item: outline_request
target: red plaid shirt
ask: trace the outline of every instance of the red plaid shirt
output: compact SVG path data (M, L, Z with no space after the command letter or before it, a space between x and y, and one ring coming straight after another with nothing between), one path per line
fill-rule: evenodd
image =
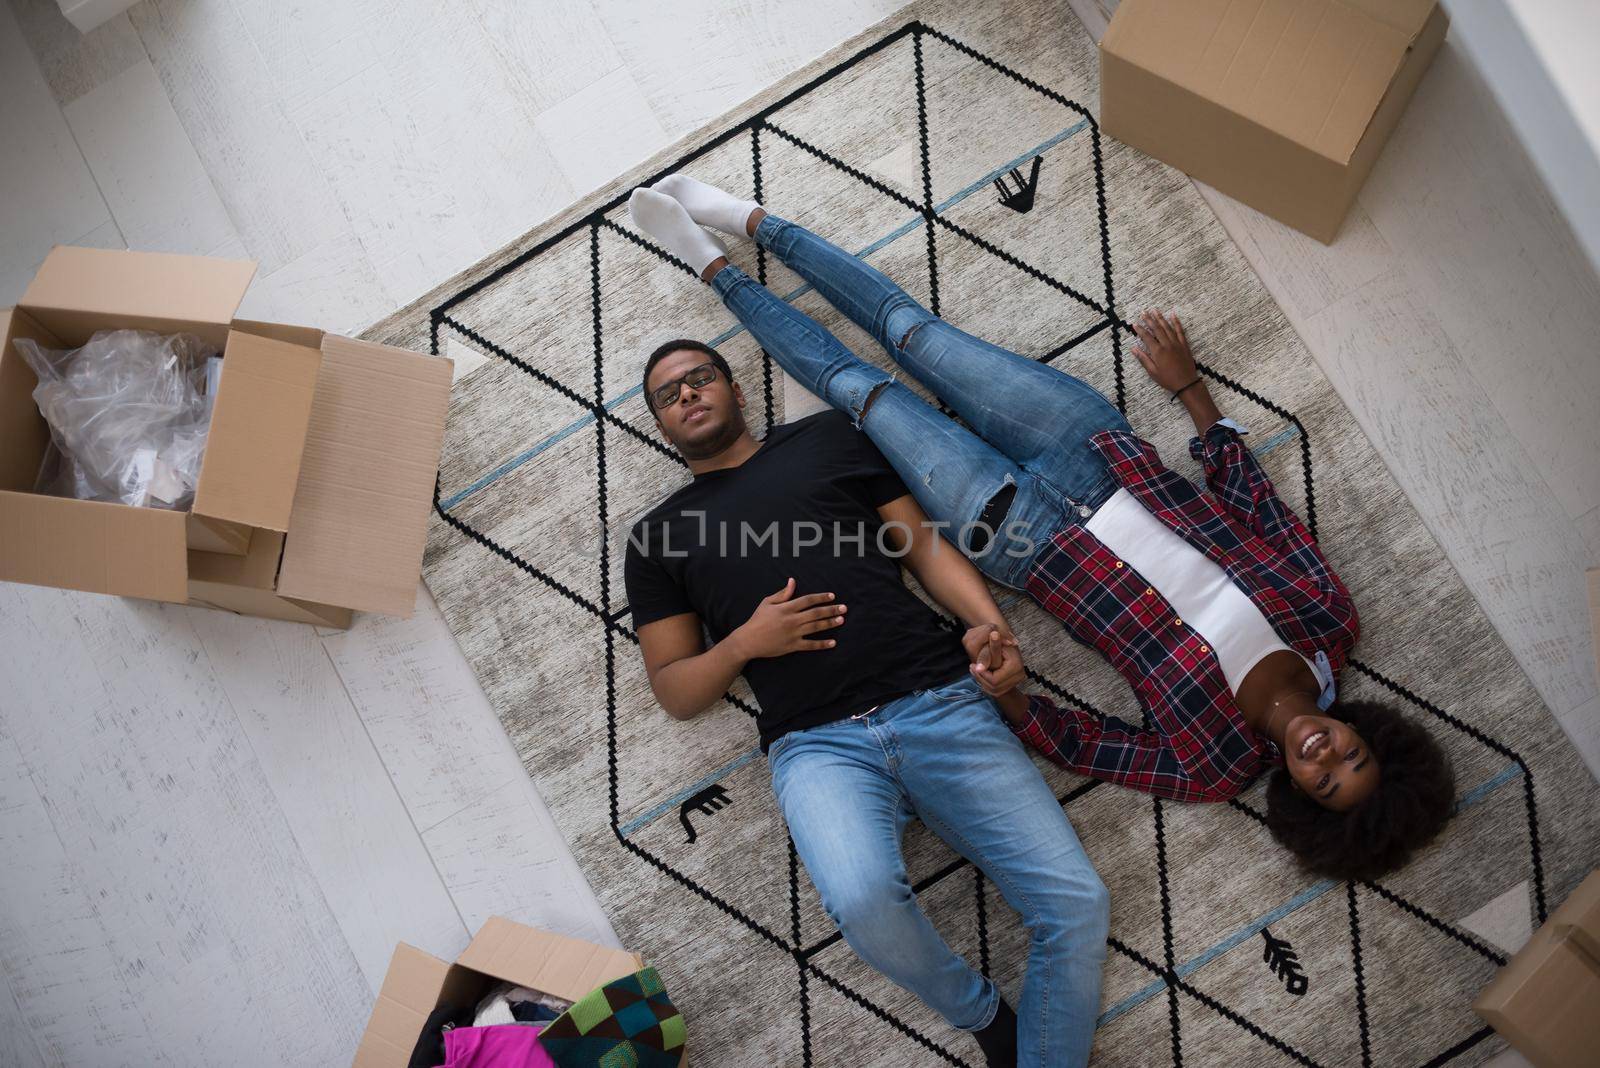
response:
M1012 730L1050 760L1071 770L1178 801L1222 801L1241 793L1268 765L1282 761L1274 745L1247 727L1216 656L1156 589L1098 539L1076 524L1057 533L1035 558L1026 590L1080 642L1098 650L1126 679L1155 726L1144 730L1116 718L1058 706L1046 697L1030 695L1026 720ZM1357 613L1349 595L1300 520L1280 501L1272 484L1232 425L1220 422L1190 442L1191 454L1203 463L1209 495L1166 467L1153 447L1130 432L1102 431L1090 443L1109 462L1113 477L1155 517L1221 567L1259 609L1280 638L1326 674L1325 701L1359 634Z

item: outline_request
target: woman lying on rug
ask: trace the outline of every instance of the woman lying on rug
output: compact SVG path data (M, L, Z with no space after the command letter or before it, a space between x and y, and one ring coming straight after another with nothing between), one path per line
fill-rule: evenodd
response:
M1358 636L1357 614L1348 593L1299 519L1283 503L1241 437L1245 429L1223 417L1198 372L1177 316L1146 312L1135 326L1135 354L1150 377L1184 403L1197 431L1189 450L1204 465L1209 495L1169 469L1100 392L1069 374L970 336L930 313L875 268L807 230L680 173L633 195L634 220L700 273L778 364L814 394L849 414L897 470L925 512L965 542L959 546L990 579L1028 593L1080 642L1098 650L1127 680L1155 725L1151 730L1012 690L992 693L1015 733L1052 761L1073 771L1185 802L1234 798L1269 767L1267 826L1307 869L1332 878L1371 879L1395 868L1438 832L1453 807L1453 778L1447 759L1426 730L1383 703L1334 701L1337 676ZM793 310L726 260L723 247L697 223L755 239L882 344L891 357L954 410L974 432L963 429L841 344L801 344L776 325ZM1016 650L1008 634L973 671L981 681Z

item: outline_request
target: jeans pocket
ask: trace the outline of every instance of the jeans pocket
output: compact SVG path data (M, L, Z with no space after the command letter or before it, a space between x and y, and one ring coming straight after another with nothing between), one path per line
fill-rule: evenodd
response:
M770 766L774 764L780 751L789 741L794 732L787 732L776 739L769 745L766 754Z
M784 751L803 736L822 727L830 726L832 724L825 723L817 726L799 728L787 731L774 740L767 748L766 755L770 766L774 766L781 752Z
M921 691L929 698L938 701L953 702L970 699L981 694L977 680L969 674L941 686Z

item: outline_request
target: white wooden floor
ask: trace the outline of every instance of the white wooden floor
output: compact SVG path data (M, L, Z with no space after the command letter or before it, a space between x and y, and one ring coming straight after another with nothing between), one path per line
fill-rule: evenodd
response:
M452 956L493 912L601 940L613 936L430 599L407 623L364 617L347 633L0 584L0 1065L343 1064L351 1054L395 940ZM261 263L247 313L354 331L504 243L613 175L891 11L896 0L704 0L652 6L627 0L456 0L147 0L85 38L69 29L52 0L5 0L0 14L0 306L13 301L50 245L58 242L247 256ZM1600 710L1581 572L1600 558L1600 288L1483 84L1447 44L1334 248L1319 246L1208 190L1206 196L1297 327L1589 763L1600 770ZM1104 22L1094 0L1072 0L1097 33Z

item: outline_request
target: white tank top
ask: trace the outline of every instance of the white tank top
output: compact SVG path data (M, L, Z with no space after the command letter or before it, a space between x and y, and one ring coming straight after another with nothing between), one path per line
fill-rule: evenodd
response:
M1126 488L1121 488L1085 522L1085 529L1136 570L1172 605L1179 619L1203 637L1218 660L1230 688L1236 694L1244 678L1259 661L1273 652L1293 649L1282 641L1250 598L1237 587L1223 569L1158 520ZM1319 680L1323 677L1310 660L1305 661Z

